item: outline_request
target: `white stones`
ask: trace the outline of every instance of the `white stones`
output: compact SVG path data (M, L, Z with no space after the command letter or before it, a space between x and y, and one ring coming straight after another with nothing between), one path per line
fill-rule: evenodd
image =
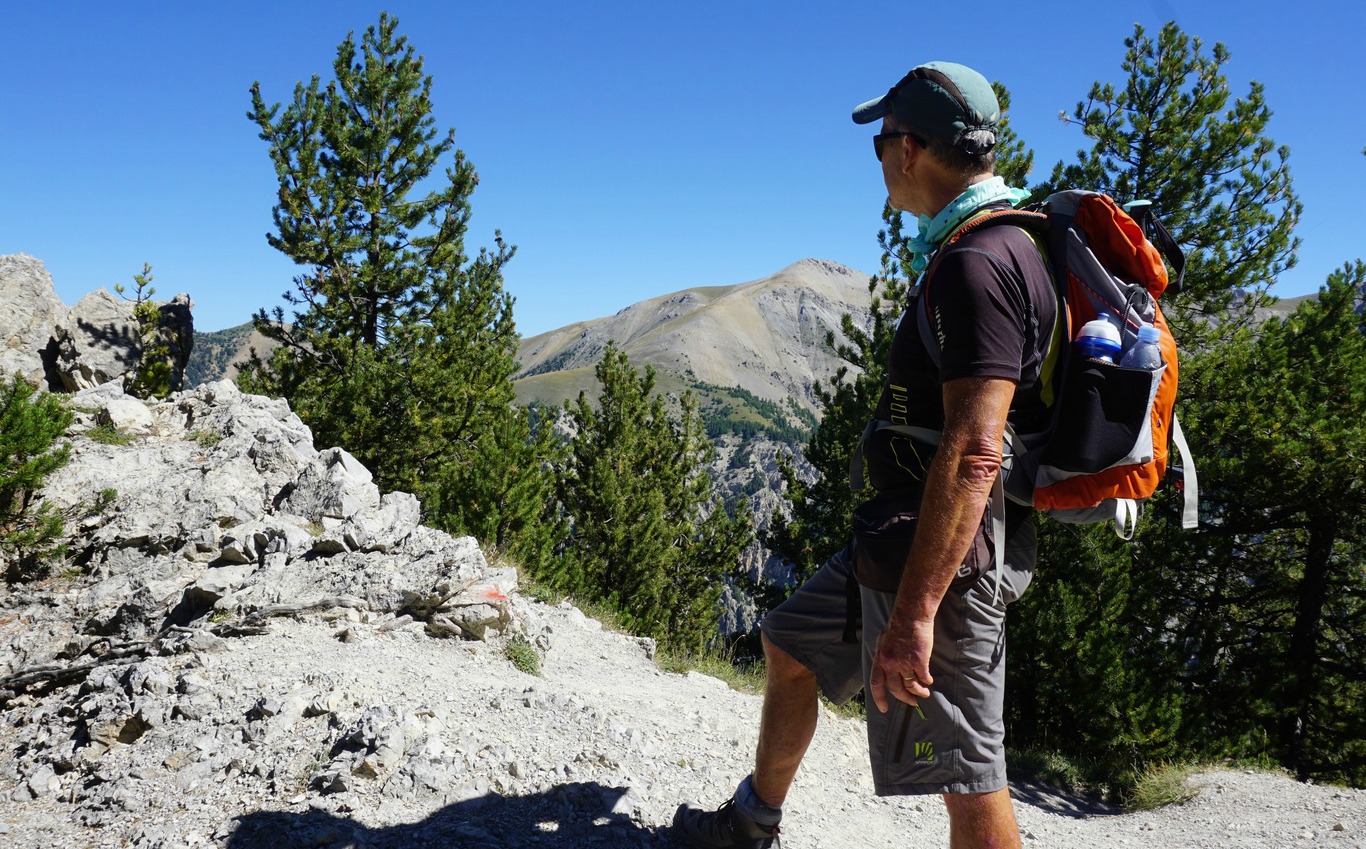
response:
M44 764L37 769L25 782L27 788L34 798L41 798L57 792L60 788L61 782L52 766Z

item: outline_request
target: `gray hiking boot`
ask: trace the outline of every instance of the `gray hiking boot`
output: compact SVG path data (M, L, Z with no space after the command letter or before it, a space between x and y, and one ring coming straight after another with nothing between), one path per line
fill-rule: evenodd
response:
M733 798L728 800L716 811L709 811L686 804L680 806L674 815L672 836L684 845L701 849L770 849L781 846L778 827L767 828L755 822L736 809Z

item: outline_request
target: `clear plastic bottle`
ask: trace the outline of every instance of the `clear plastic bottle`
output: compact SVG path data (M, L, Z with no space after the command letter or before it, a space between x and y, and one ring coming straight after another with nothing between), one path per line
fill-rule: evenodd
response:
M1156 370L1162 367L1163 361L1159 343L1160 335L1156 327L1149 325L1145 325L1140 328L1136 342L1124 355L1120 361L1119 366L1127 368L1139 368L1147 370Z
M1120 353L1121 343L1119 331L1114 325L1108 313L1101 312L1097 318L1085 324L1074 341L1074 353L1082 358L1102 360L1113 364Z

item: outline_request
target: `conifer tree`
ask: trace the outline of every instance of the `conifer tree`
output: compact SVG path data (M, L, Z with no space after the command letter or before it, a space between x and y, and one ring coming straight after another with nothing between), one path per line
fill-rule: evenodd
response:
M1071 119L1093 143L1090 150L1079 151L1075 163L1055 165L1048 186L1102 191L1122 202L1147 198L1186 253L1185 291L1168 310L1178 337L1187 351L1202 347L1211 330L1232 327L1251 317L1253 308L1267 304L1266 291L1280 273L1294 265L1298 239L1292 235L1303 208L1292 188L1288 148L1265 135L1271 115L1262 84L1252 81L1246 97L1233 97L1224 70L1231 54L1218 42L1206 53L1202 41L1169 22L1154 39L1139 25L1125 42L1122 85L1095 82L1085 101L1077 103Z
M1192 408L1210 401L1201 382L1192 379L1202 354L1213 352L1248 322L1252 307L1265 303L1264 290L1293 260L1293 229L1302 208L1291 187L1287 152L1264 135L1270 112L1258 83L1244 99L1233 98L1222 70L1230 55L1220 44L1206 55L1201 42L1168 23L1155 40L1140 27L1125 42L1122 85L1096 83L1072 117L1094 144L1073 163L1056 165L1045 189L1069 187L1101 190L1121 200L1148 199L1188 254L1184 294L1162 299L1182 351L1178 410L1202 471L1219 436L1189 415ZM1014 746L1045 747L1094 764L1123 783L1144 763L1174 756L1176 745L1220 754L1241 731L1203 725L1193 717L1220 700L1208 698L1211 677L1196 683L1168 630L1238 621L1246 610L1235 604L1210 604L1192 621L1173 597L1174 588L1187 585L1182 573L1201 586L1209 574L1238 574L1237 554L1205 535L1180 531L1172 489L1165 486L1154 500L1133 544L1121 543L1107 527L1071 527L1041 522L1038 570L1031 590L1011 611L1012 662L1008 667L1008 713ZM1266 745L1250 744L1244 751L1265 753ZM1251 378L1229 372L1235 384Z
M740 555L753 537L751 518L743 505L733 517L716 500L705 465L714 452L690 393L682 396L678 418L671 417L666 399L656 392L653 367L637 372L624 352L610 344L594 372L602 388L595 406L583 392L570 412L575 432L561 485L561 500L573 527L563 550L559 574L548 576L561 588L617 608L630 630L685 649L697 649L715 636L723 578L736 572Z
M125 379L125 388L128 393L143 399L155 398L164 399L177 389L179 380L172 370L173 353L162 331L162 310L151 299L156 290L151 285L153 277L150 264L145 263L142 272L134 275L133 306L133 316L138 325L139 343L139 360L132 372ZM124 285L114 284L115 291L126 298Z
M56 442L71 423L72 413L53 396L39 391L16 373L7 385L0 386L0 570L10 582L33 576L44 559L60 555L61 547L55 542L63 530L63 517L47 503L39 503L38 494L47 476L68 463L70 446Z
M255 315L256 329L280 343L266 362L254 358L239 380L246 390L285 397L314 432L317 443L347 447L373 471L382 489L412 491L422 496L432 522L450 531L477 532L486 544L512 543L512 529L534 518L544 506L519 499L519 478L508 473L517 462L527 475L542 475L542 467L516 457L531 438L525 414L514 411L511 383L518 340L512 314L513 299L502 289L501 269L515 251L496 234L494 247L470 256L464 245L477 173L454 143L454 131L437 132L431 99L432 79L391 16L383 13L357 44L351 35L337 49L332 81L299 83L289 104L267 106L258 84L252 86L252 118L269 147L280 185L268 242L304 268L285 297L294 309L288 320L282 307ZM485 509L490 502L501 505L493 521ZM464 498L462 486L479 493Z
M1366 326L1363 322L1366 264L1358 259L1332 274L1317 298L1308 300L1286 319L1274 318L1255 330L1242 330L1223 345L1194 360L1182 376L1192 395L1182 414L1202 437L1200 476L1204 521L1199 534L1182 533L1171 523L1154 523L1140 549L1159 576L1162 639L1171 648L1171 676L1186 688L1186 739L1191 748L1213 756L1270 757L1300 776L1366 785L1366 575L1360 566L1366 557L1366 450Z

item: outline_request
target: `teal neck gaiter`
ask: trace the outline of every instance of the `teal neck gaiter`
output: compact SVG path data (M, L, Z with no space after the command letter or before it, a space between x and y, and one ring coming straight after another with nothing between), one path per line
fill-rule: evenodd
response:
M1008 201L1013 207L1031 194L1028 190L1006 186L1003 178L997 176L970 186L932 218L922 215L918 217L918 233L908 239L907 246L913 252L912 269L915 274L921 274L928 265L930 257L942 241L970 216L983 206L1001 201Z

